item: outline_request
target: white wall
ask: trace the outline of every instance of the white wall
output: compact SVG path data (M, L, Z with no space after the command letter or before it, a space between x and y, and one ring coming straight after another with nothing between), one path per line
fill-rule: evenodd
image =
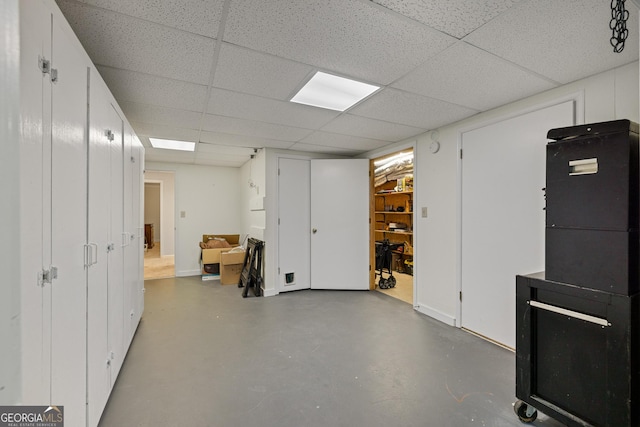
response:
M20 78L19 23L18 0L5 0L0 3L0 56L0 85L3 93L0 99L0 166L0 218L0 237L0 270L2 274L2 284L0 288L0 370L0 405L18 405L21 394L20 381L21 364L20 359L20 251L16 249L20 247L20 217L19 212L20 202L17 181L20 175L19 160L20 118Z
M202 234L240 234L242 230L242 220L239 214L241 210L241 169L237 168L193 165L172 163L161 163L147 162L145 166L147 171L175 171L175 268L177 276L200 275L200 248L198 244L202 239ZM150 179L150 172L145 172L145 179ZM184 211L184 218L179 214Z
M415 256L414 272L417 285L417 302L419 310L449 324L457 324L459 312L458 296L460 263L459 258L459 213L459 144L461 132L506 119L555 101L576 95L584 101L578 107L577 124L627 118L637 122L639 118L639 104L638 100L639 86L638 61L534 96L473 117L437 130L437 138L441 144L441 150L436 154L430 153L429 146L432 142L431 131L396 145L401 148L416 140L415 165L416 169L414 202L416 211L420 213L421 207L428 207L428 218L416 217L414 238ZM382 149L366 154L370 159L379 156ZM387 146L386 151L394 149Z
M265 164L266 154L265 150L259 150L253 158L245 163L241 168L240 173L241 207L242 222L241 233L264 241L264 230L266 226L266 215L264 209L258 210L260 203L264 203L264 199L266 192L266 187ZM253 182L253 187L249 184Z

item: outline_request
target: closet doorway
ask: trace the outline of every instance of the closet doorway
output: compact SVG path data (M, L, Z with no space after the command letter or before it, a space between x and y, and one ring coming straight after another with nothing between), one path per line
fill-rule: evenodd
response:
M407 149L372 160L371 165L372 172L371 195L371 257L375 272L371 276L370 288L413 305L414 301L413 258L413 226L414 222L413 195L413 149Z
M144 264L144 280L175 277L175 217L174 172L145 171L144 196L144 231L145 241Z

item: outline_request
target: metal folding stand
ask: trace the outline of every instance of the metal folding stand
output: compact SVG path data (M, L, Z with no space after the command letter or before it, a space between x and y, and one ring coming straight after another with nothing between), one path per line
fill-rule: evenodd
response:
M262 250L264 246L264 242L260 240L252 238L249 238L248 245L244 260L243 267L238 285L238 287L244 287L242 295L244 299L248 296L249 288L253 288L253 292L255 296L262 296L262 284L263 280L262 275Z

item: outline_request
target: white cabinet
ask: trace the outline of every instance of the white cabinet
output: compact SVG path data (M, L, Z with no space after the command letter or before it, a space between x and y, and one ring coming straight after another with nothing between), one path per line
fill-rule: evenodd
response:
M143 310L143 273L141 192L144 150L101 78L52 0L20 1L20 108L21 118L20 141L8 141L19 146L19 179L16 183L20 200L20 301L19 316L21 340L17 351L20 355L19 378L15 393L25 405L64 405L66 426L97 426L122 364Z

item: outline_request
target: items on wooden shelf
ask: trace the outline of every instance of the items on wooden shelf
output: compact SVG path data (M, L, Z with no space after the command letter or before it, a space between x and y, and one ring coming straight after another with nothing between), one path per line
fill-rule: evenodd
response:
M405 272L412 269L404 262L407 260L412 261L413 253L413 178L406 177L395 181L390 181L375 187L374 202L374 209L375 227L374 232L376 241L387 240L394 245L392 251L394 259L392 265L396 271Z

